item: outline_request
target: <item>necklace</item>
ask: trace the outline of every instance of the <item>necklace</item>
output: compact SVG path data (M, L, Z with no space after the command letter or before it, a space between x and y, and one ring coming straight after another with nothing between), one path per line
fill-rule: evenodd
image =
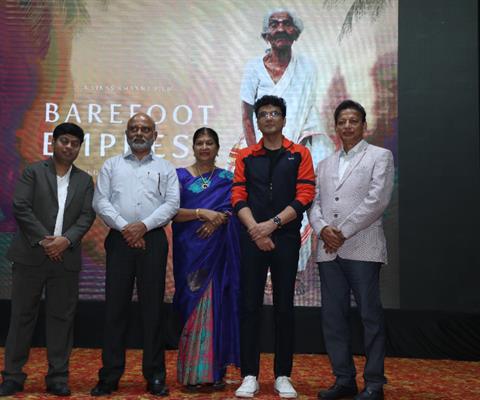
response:
M202 190L204 190L208 188L210 184L211 180L211 179L216 168L214 165L212 172L211 170L210 176L206 179L203 177L199 170L197 166L195 164L195 169L197 173L200 177L202 181L201 188L202 186Z

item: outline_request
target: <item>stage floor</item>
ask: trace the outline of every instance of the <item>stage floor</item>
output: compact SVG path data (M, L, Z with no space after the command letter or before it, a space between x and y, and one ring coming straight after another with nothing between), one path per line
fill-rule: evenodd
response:
M386 399L399 400L454 400L480 400L480 362L466 362L462 361L386 358L386 374L389 382L385 389ZM330 386L333 382L327 356L323 355L302 355L295 356L292 378L300 399L315 399L319 389ZM95 385L97 378L97 371L100 366L100 351L96 349L74 349L71 360L71 369L70 384L72 391L72 399L90 398L89 391ZM176 382L176 351L167 351L168 376L166 381L170 389L170 399L235 399L234 392L240 381L240 372L234 368L229 368L227 375L227 389L222 392L185 393ZM107 398L121 399L156 398L145 393L145 384L141 372L141 351L130 349L127 353L127 365L126 372L120 383L119 390ZM47 396L44 391L44 382L43 378L47 368L46 359L46 352L44 348L33 348L25 371L28 375L25 390L18 398L35 399L55 396ZM254 398L263 400L280 398L273 392L273 354L262 354L261 362L260 393ZM355 361L358 369L362 371L364 362L362 357L356 357ZM3 369L3 357L4 349L0 347L0 362ZM362 382L360 378L357 383L362 387Z

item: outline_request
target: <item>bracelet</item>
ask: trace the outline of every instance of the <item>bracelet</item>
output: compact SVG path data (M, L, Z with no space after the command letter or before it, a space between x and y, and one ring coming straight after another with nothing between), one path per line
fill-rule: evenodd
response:
M196 218L200 220L199 209L198 207L195 211L196 217Z

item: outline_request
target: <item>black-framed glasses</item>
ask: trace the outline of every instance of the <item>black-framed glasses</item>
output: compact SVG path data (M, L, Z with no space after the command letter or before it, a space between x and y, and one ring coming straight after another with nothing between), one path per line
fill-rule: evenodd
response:
M292 19L288 18L286 19L270 19L269 24L268 23L269 28L274 29L278 27L279 25L283 25L285 27L289 27L293 26L293 22Z

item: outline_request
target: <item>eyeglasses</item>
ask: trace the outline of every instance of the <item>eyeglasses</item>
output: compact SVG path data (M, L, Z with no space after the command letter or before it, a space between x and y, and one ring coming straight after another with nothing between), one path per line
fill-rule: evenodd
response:
M269 28L274 29L278 27L279 25L283 25L285 27L289 27L293 26L293 21L289 18L287 19L271 19L269 22Z
M265 119L269 117L273 119L274 119L278 118L282 116L282 113L278 111L273 111L269 112L265 111L263 111L258 114L258 118L261 119Z
M129 132L135 133L139 131L140 131L143 133L149 133L153 131L153 129L152 127L144 126L132 126L127 128Z

